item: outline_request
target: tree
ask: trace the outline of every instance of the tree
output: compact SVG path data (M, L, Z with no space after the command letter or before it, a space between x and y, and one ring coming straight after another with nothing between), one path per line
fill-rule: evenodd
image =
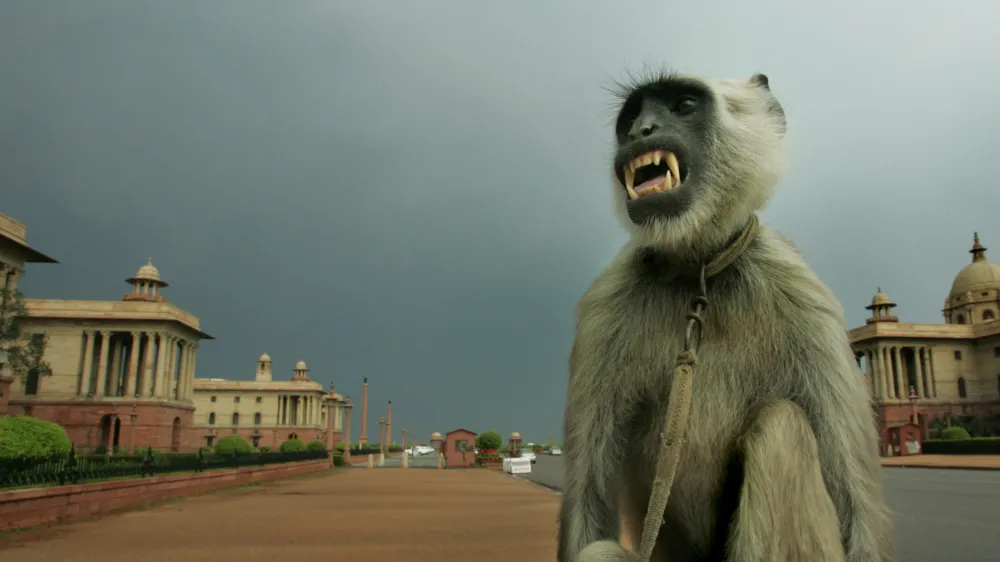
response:
M26 381L25 375L33 371L38 376L50 376L52 372L50 365L43 359L48 337L44 334L25 334L21 329L19 320L27 314L22 293L16 290L4 289L0 295L0 371L8 366L14 375Z

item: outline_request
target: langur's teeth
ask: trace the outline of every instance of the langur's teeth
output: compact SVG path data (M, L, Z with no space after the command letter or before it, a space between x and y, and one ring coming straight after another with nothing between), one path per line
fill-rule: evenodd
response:
M664 154L660 151L656 151L652 156L652 163L655 165L659 165Z
M626 189L630 192L630 195L634 195L633 186L634 188L634 178L635 172L631 165L625 167L626 168L624 172L625 180L625 185Z
M668 190L673 189L676 185L673 175L669 169L665 174L664 181L664 189Z
M679 185L680 182L679 163L676 156L673 152L666 152L666 163L670 171Z
M639 196L634 190L632 187L628 186L626 188L630 200L634 200L638 198Z

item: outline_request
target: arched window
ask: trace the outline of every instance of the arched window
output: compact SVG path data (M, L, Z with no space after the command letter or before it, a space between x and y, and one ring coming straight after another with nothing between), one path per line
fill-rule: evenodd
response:
M214 425L216 420L216 414L213 412L209 414L208 421L209 425Z
M235 412L234 412L232 416L232 425L234 426L238 426L239 424L239 413Z
M255 413L254 418L254 425L260 425L261 423L261 413L257 412L259 413Z
M957 382L958 386L958 392L960 398L967 398L967 394L966 383L964 377L959 377Z
M990 321L994 319L995 317L994 312L991 310L984 310L982 316L983 320L986 321Z
M963 314L959 314L956 319L956 323L962 325L966 324L966 320L964 315Z

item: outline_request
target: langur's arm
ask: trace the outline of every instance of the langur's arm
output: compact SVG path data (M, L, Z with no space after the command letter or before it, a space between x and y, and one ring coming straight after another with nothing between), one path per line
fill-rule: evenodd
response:
M595 373L589 371L597 367L580 364L577 343L574 345L570 360L570 382L564 419L565 463L564 491L560 516L557 562L573 562L580 551L592 542L607 539L617 540L619 529L618 498L616 485L620 462L621 423L614 414L613 404L614 398L594 391Z
M838 513L848 562L889 562L895 559L890 518L882 493L882 469L878 458L877 437L867 388L846 341L842 346L830 346L829 342L844 338L843 334L828 333L827 343L813 346L816 359L809 370L811 376L802 396L816 436L824 479Z

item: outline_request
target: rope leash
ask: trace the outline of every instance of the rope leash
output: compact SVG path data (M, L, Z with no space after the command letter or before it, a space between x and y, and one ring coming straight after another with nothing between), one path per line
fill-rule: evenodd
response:
M638 556L641 562L649 562L661 527L664 522L664 514L679 461L690 416L694 370L698 360L698 351L704 330L704 320L702 313L708 305L707 290L707 279L716 275L734 262L749 247L759 228L758 218L755 214L736 240L707 264L702 263L697 269L698 293L692 300L685 335L683 350L676 358L665 428L660 435L660 448L657 460L657 467L643 528Z

